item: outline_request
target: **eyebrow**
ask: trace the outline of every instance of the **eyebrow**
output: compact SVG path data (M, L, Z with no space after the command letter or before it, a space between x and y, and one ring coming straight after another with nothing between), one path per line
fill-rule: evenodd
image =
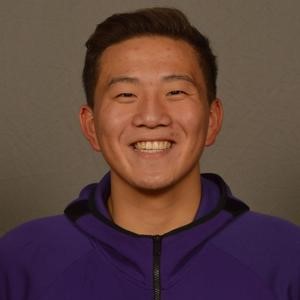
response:
M134 83L135 84L139 82L139 79L135 77L122 76L118 76L113 78L109 81L108 86L110 86L120 82Z
M191 83L196 86L196 84L192 77L188 76L189 75L177 74L170 74L172 75L165 76L161 79L163 79L163 81L168 81L183 80L188 82Z
M188 82L191 83L196 86L196 84L192 77L182 74L173 74L165 76L162 77L162 81L166 81L168 82L170 81L183 80ZM116 76L118 77L114 77L109 81L108 85L109 87L117 83L123 82L136 84L140 82L140 81L137 77L121 76Z

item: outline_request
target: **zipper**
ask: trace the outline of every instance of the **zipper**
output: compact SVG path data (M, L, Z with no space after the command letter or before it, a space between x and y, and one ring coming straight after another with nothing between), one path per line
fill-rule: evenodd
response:
M157 235L153 237L153 284L154 296L154 300L161 300L161 289L160 276L161 278L160 270L160 266L161 246L161 236Z

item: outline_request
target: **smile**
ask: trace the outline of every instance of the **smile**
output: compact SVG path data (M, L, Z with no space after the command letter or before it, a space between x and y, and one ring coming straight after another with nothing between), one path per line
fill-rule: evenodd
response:
M163 151L168 149L171 148L172 144L170 141L141 141L143 142L138 142L134 144L133 145L134 149L143 152L149 152L147 153L158 152Z

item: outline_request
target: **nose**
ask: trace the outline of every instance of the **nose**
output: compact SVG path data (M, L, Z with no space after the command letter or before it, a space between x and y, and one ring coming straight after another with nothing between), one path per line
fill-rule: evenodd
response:
M161 126L167 126L171 124L171 118L168 107L167 108L167 103L162 100L159 96L154 96L150 97L145 97L138 102L136 113L133 118L133 125L139 127L146 127L152 129Z

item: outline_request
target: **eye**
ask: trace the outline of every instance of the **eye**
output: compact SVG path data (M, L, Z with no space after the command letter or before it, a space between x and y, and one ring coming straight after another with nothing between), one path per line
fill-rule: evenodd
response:
M167 96L168 95L171 95L172 96L176 95L187 94L187 93L181 90L175 90L168 92Z
M132 97L136 96L132 93L130 93L124 92L126 93L121 93L116 96L116 98L123 97L130 98L128 97Z
M128 92L122 92L124 93L120 93L115 96L114 99L119 102L126 103L130 103L135 101L137 97L135 94Z

